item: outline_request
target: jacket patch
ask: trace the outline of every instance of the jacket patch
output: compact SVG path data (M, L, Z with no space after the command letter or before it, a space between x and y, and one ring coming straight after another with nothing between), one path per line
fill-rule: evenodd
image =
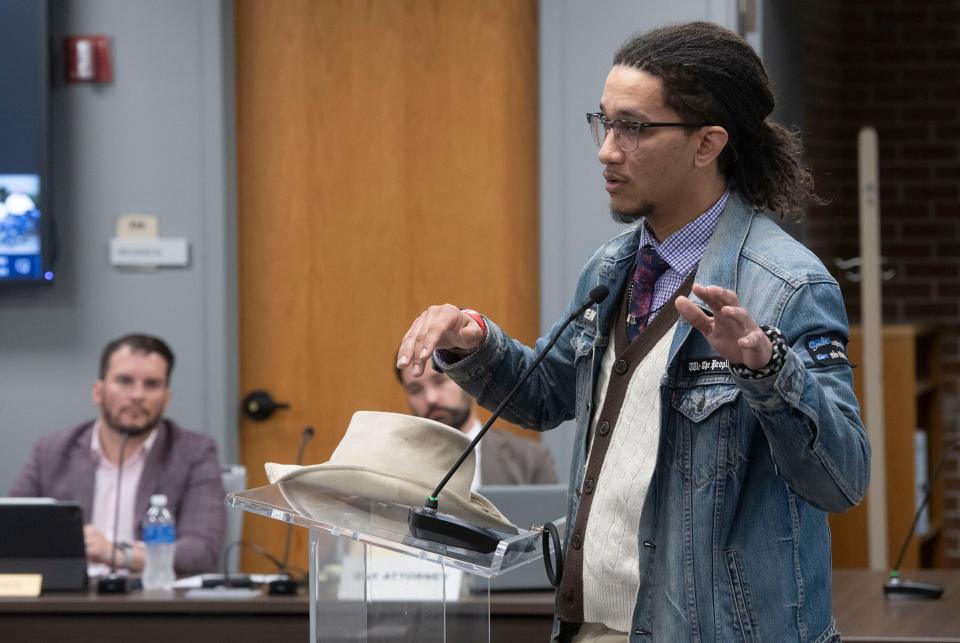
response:
M598 312L597 307L590 307L583 312L579 318L579 323L584 327L596 330L598 325Z
M827 333L823 334L811 335L804 338L804 346L812 358L814 366L825 366L837 364L845 364L853 367L846 354L846 347L841 336L837 334Z
M711 356L692 359L686 362L685 372L701 374L706 373L727 372L729 368L729 361L718 356Z

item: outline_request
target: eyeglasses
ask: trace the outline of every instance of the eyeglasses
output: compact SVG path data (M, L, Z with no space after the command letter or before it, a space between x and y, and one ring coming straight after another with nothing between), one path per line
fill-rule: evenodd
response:
M703 127L708 123L656 122L639 122L624 120L608 120L602 113L587 113L586 116L594 142L598 147L602 147L609 133L613 132L614 140L621 150L628 152L634 151L638 147L641 131L649 128L670 127L688 127L692 128Z

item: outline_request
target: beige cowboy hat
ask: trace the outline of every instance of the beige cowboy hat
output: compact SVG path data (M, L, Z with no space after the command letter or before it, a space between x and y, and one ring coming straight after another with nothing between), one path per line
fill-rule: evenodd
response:
M332 454L328 462L307 466L266 463L265 468L270 483L296 481L302 487L413 507L423 506L424 502L470 442L465 434L446 425L429 419L388 412L359 411L354 414L343 438ZM472 452L448 482L438 497L440 512L451 514L474 524L517 533L517 529L488 499L470 491L476 464L476 455Z

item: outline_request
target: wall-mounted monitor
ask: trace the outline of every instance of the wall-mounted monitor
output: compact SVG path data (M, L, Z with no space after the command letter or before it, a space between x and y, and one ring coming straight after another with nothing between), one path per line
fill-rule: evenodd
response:
M53 280L52 261L53 257L48 160L49 47L47 5L46 0L0 0L0 94L3 98L0 102L0 282Z

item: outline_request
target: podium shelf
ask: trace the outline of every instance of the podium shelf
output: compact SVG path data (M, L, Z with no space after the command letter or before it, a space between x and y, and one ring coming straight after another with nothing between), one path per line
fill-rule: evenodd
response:
M483 554L415 537L410 534L407 522L410 507L357 496L348 496L322 490L294 479L226 495L226 505L246 511L332 535L408 555L487 578L492 578L534 561L541 561L541 530L520 530L519 534L505 534L493 552ZM554 524L563 525L560 518ZM443 510L443 496L439 509Z

